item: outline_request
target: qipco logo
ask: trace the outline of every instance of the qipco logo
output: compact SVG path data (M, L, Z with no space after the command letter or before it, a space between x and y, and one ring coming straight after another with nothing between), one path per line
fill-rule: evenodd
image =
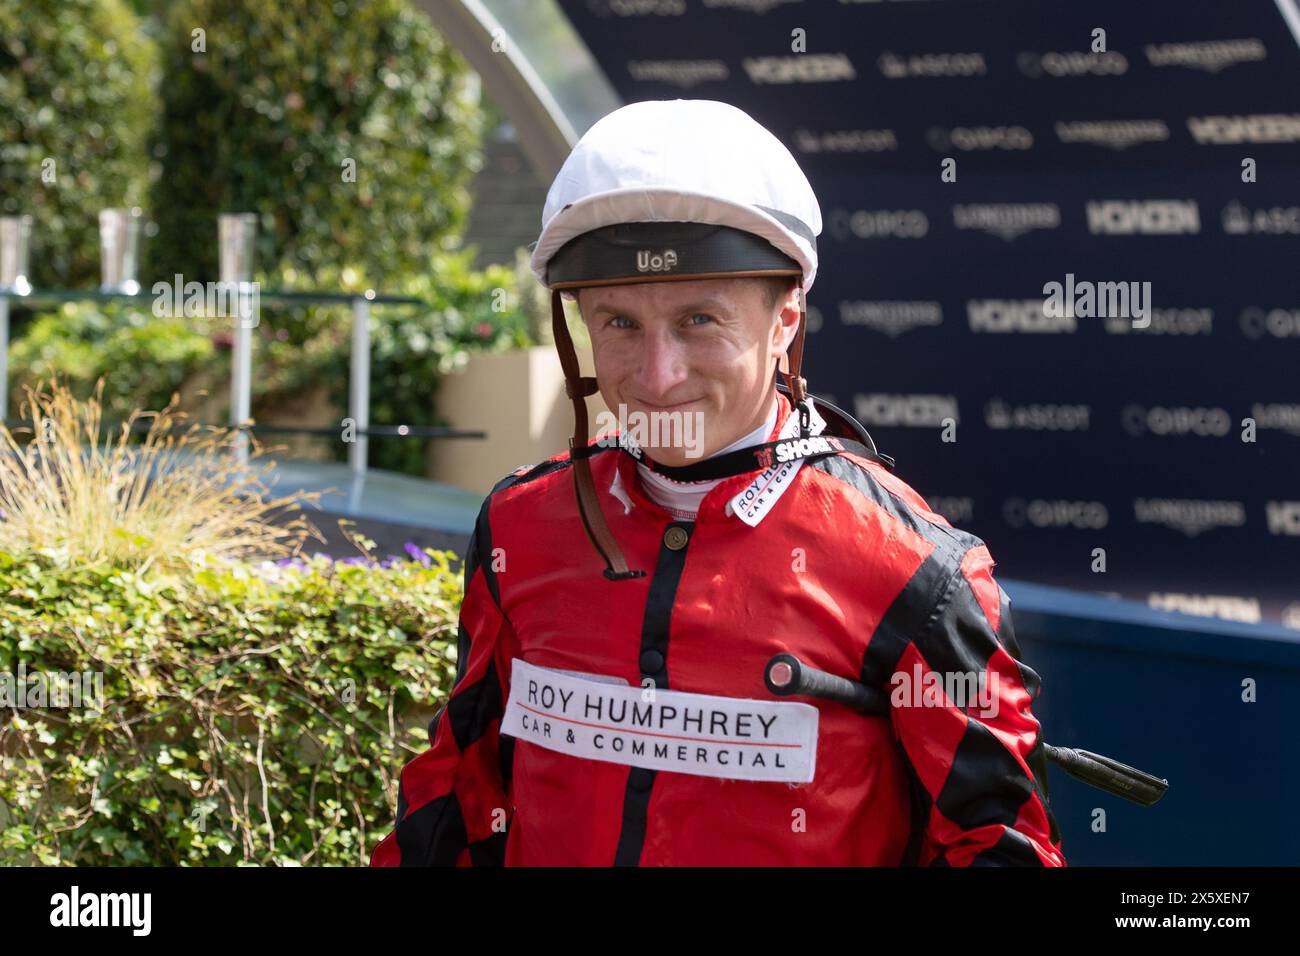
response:
M677 266L678 260L675 250L669 249L657 253L647 250L638 250L636 258L637 272L660 272L671 271Z

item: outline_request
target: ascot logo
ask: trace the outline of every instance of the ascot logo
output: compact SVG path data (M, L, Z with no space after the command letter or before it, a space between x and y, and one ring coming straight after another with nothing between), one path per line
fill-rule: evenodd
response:
M1266 234L1293 234L1300 233L1300 207L1277 207L1249 209L1239 202L1232 202L1223 209L1221 216L1224 233L1231 235Z
M1109 334L1127 334L1137 330L1145 334L1190 335L1209 335L1212 331L1214 315L1213 309L1207 308L1166 308L1168 309L1150 309L1149 324L1144 327L1137 326L1128 318L1121 316L1108 316L1104 318L1104 329Z
M864 153L893 151L898 148L897 135L893 129L861 129L829 130L817 132L801 128L794 131L795 148L804 153Z
M877 60L878 69L886 78L895 79L914 77L937 77L986 75L987 69L983 54L978 52L962 53L938 53L902 56L886 50Z
M1237 501L1180 499L1153 499L1139 498L1133 500L1135 520L1141 524L1154 524L1181 532L1192 538L1207 530L1223 527L1242 527L1246 521L1246 511L1244 503Z
M668 249L655 253L650 250L638 250L636 257L637 272L662 272L671 271L676 268L678 261L677 253L672 249Z

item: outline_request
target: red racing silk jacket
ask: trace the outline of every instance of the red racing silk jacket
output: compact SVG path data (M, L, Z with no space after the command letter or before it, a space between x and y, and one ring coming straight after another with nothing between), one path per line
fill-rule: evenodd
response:
M677 520L643 493L632 457L602 442L590 461L602 508L631 568L646 569L646 577L611 582L580 524L568 451L499 481L483 503L466 557L457 678L447 703L430 722L430 746L401 772L395 829L374 849L370 865L794 865L1065 866L1057 825L1049 805L1043 740L1030 706L1040 690L1036 673L1020 665L1007 596L991 575L995 564L981 539L952 527L889 469L846 451L804 462L771 511L753 528L725 509L762 469L724 479L705 496L694 521ZM891 706L889 716L866 716L837 701L797 697L819 709L814 778L807 783L721 778L646 768L560 753L501 731L514 661L694 694L776 701L763 682L766 662L786 651L811 667L887 689L898 675L981 674L996 693L996 707L957 703L941 691L929 706ZM618 469L631 507L606 494ZM780 392L776 437L790 412L790 401Z

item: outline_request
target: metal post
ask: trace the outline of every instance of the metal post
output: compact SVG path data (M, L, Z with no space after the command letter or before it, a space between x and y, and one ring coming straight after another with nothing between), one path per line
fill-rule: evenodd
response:
M0 422L6 421L8 414L8 356L9 334L9 299L7 295L0 294Z
M374 295L373 290L367 290L365 297L359 297L353 300L352 346L350 360L350 386L349 415L357 432L364 432L369 427L370 375L370 332L369 328L370 300ZM368 436L356 433L349 449L349 463L354 476L363 476L367 470Z
M237 426L251 416L251 366L252 328L235 309L233 337L231 401L231 424ZM248 460L249 436L247 431L241 431L236 440L236 457L241 464Z

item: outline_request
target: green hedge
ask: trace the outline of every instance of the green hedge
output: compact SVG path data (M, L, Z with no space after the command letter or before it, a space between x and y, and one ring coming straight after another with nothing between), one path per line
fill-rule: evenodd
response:
M140 20L118 0L0 0L0 215L30 214L35 218L31 262L34 285L97 286L99 277L98 214L102 208L142 205L148 188L149 163L147 143L158 104L152 89L157 53L141 32ZM52 182L42 178L45 167L53 170Z
M199 333L185 317L154 318L147 309L114 304L68 303L52 312L38 314L28 326L24 336L10 344L10 409L16 416L25 390L56 375L69 383L78 394L88 394L101 377L105 380L104 405L108 416L123 420L136 408L158 409L166 405L174 392L200 371L207 371L218 387L225 387L229 374L229 353L218 350L209 336Z
M425 723L449 692L455 669L456 622L462 586L448 552L424 551L414 560L350 563L319 558L293 564L211 566L198 572L199 594L188 598L128 568L62 568L47 556L0 554L0 670L50 673L102 672L103 709L8 708L0 730L0 862L12 865L361 865L392 825L398 771L427 745Z
M477 103L477 78L410 0L369 0L349 3L303 0L177 0L165 7L161 37L163 114L154 151L163 169L149 204L160 230L150 249L152 275L207 279L217 277L216 218L219 212L248 211L260 214L256 268L274 284L291 271L307 289L332 284L325 272L347 268L346 289L384 289L429 269L431 255L460 230L469 206L468 179L481 163L482 116ZM345 181L344 160L355 160L355 181ZM205 50L195 51L198 30Z

